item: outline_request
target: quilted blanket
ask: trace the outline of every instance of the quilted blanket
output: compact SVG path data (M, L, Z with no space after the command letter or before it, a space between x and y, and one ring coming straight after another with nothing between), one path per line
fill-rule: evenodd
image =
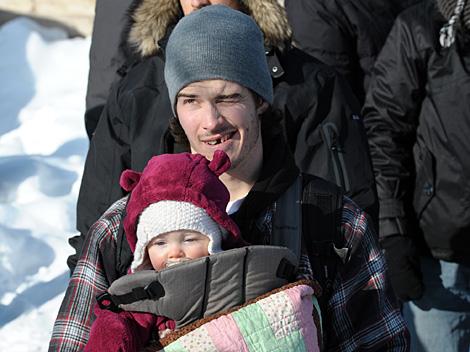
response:
M321 318L317 299L320 289L308 281L302 280L281 287L231 310L220 314L199 320L172 333L146 350L150 351L173 352L226 351L284 351L319 351L319 342L321 338Z

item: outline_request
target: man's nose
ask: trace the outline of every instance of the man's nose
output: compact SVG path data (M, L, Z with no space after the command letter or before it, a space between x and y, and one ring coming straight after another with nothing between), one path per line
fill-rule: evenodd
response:
M203 113L203 117L202 126L205 130L210 131L211 131L215 130L220 123L220 121L221 115L216 106L215 106L211 104L205 108L205 110Z

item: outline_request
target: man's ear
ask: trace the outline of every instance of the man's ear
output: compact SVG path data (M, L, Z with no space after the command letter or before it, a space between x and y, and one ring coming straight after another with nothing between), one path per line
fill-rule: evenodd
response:
M268 109L269 105L266 101L262 100L258 106L257 108L257 112L258 116L262 114Z

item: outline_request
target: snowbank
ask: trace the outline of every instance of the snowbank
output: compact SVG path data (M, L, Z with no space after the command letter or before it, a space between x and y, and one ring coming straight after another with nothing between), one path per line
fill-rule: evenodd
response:
M88 143L83 120L90 40L81 38L68 39L64 30L45 28L26 18L18 18L0 27L0 165L0 283L0 351L46 351L54 320L67 284L68 274L66 259L72 251L66 240L75 233L75 206Z

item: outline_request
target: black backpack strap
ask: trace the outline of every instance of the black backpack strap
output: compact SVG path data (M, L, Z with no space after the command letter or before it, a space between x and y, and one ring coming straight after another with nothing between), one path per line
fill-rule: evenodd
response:
M126 215L127 203L126 208L122 213L116 240L115 263L116 276L114 280L110 280L109 283L111 283L116 279L126 274L128 269L130 266L133 259L133 254L128 243L124 229L124 219Z
M348 261L349 249L344 247L344 239L341 233L341 220L343 204L343 193L341 189L335 185L329 182L317 177L302 174L303 182L302 207L302 219L303 237L306 244L309 255L314 260L311 264L315 274L318 278L322 287L328 292L331 288L336 273L337 265L340 259L344 264Z
M126 238L121 218L116 236L114 245L110 244L100 249L100 255L102 258L103 270L108 283L110 284L127 273L127 270L131 263L132 259L132 253Z
M300 259L301 251L301 206L302 180L299 176L295 181L279 199L276 203L275 211L272 222L272 233L270 241L270 245L282 246L286 247L293 251L296 256Z
M332 293L334 280L338 269L338 265L347 263L350 252L348 248L344 248L344 239L341 233L341 222L343 203L343 193L340 188L333 184L318 177L307 175L302 175L303 192L302 197L302 233L312 268L314 277L320 284L323 290L322 296L318 299L322 315L323 325L327 319L327 303ZM324 336L324 344L327 337L328 336Z

